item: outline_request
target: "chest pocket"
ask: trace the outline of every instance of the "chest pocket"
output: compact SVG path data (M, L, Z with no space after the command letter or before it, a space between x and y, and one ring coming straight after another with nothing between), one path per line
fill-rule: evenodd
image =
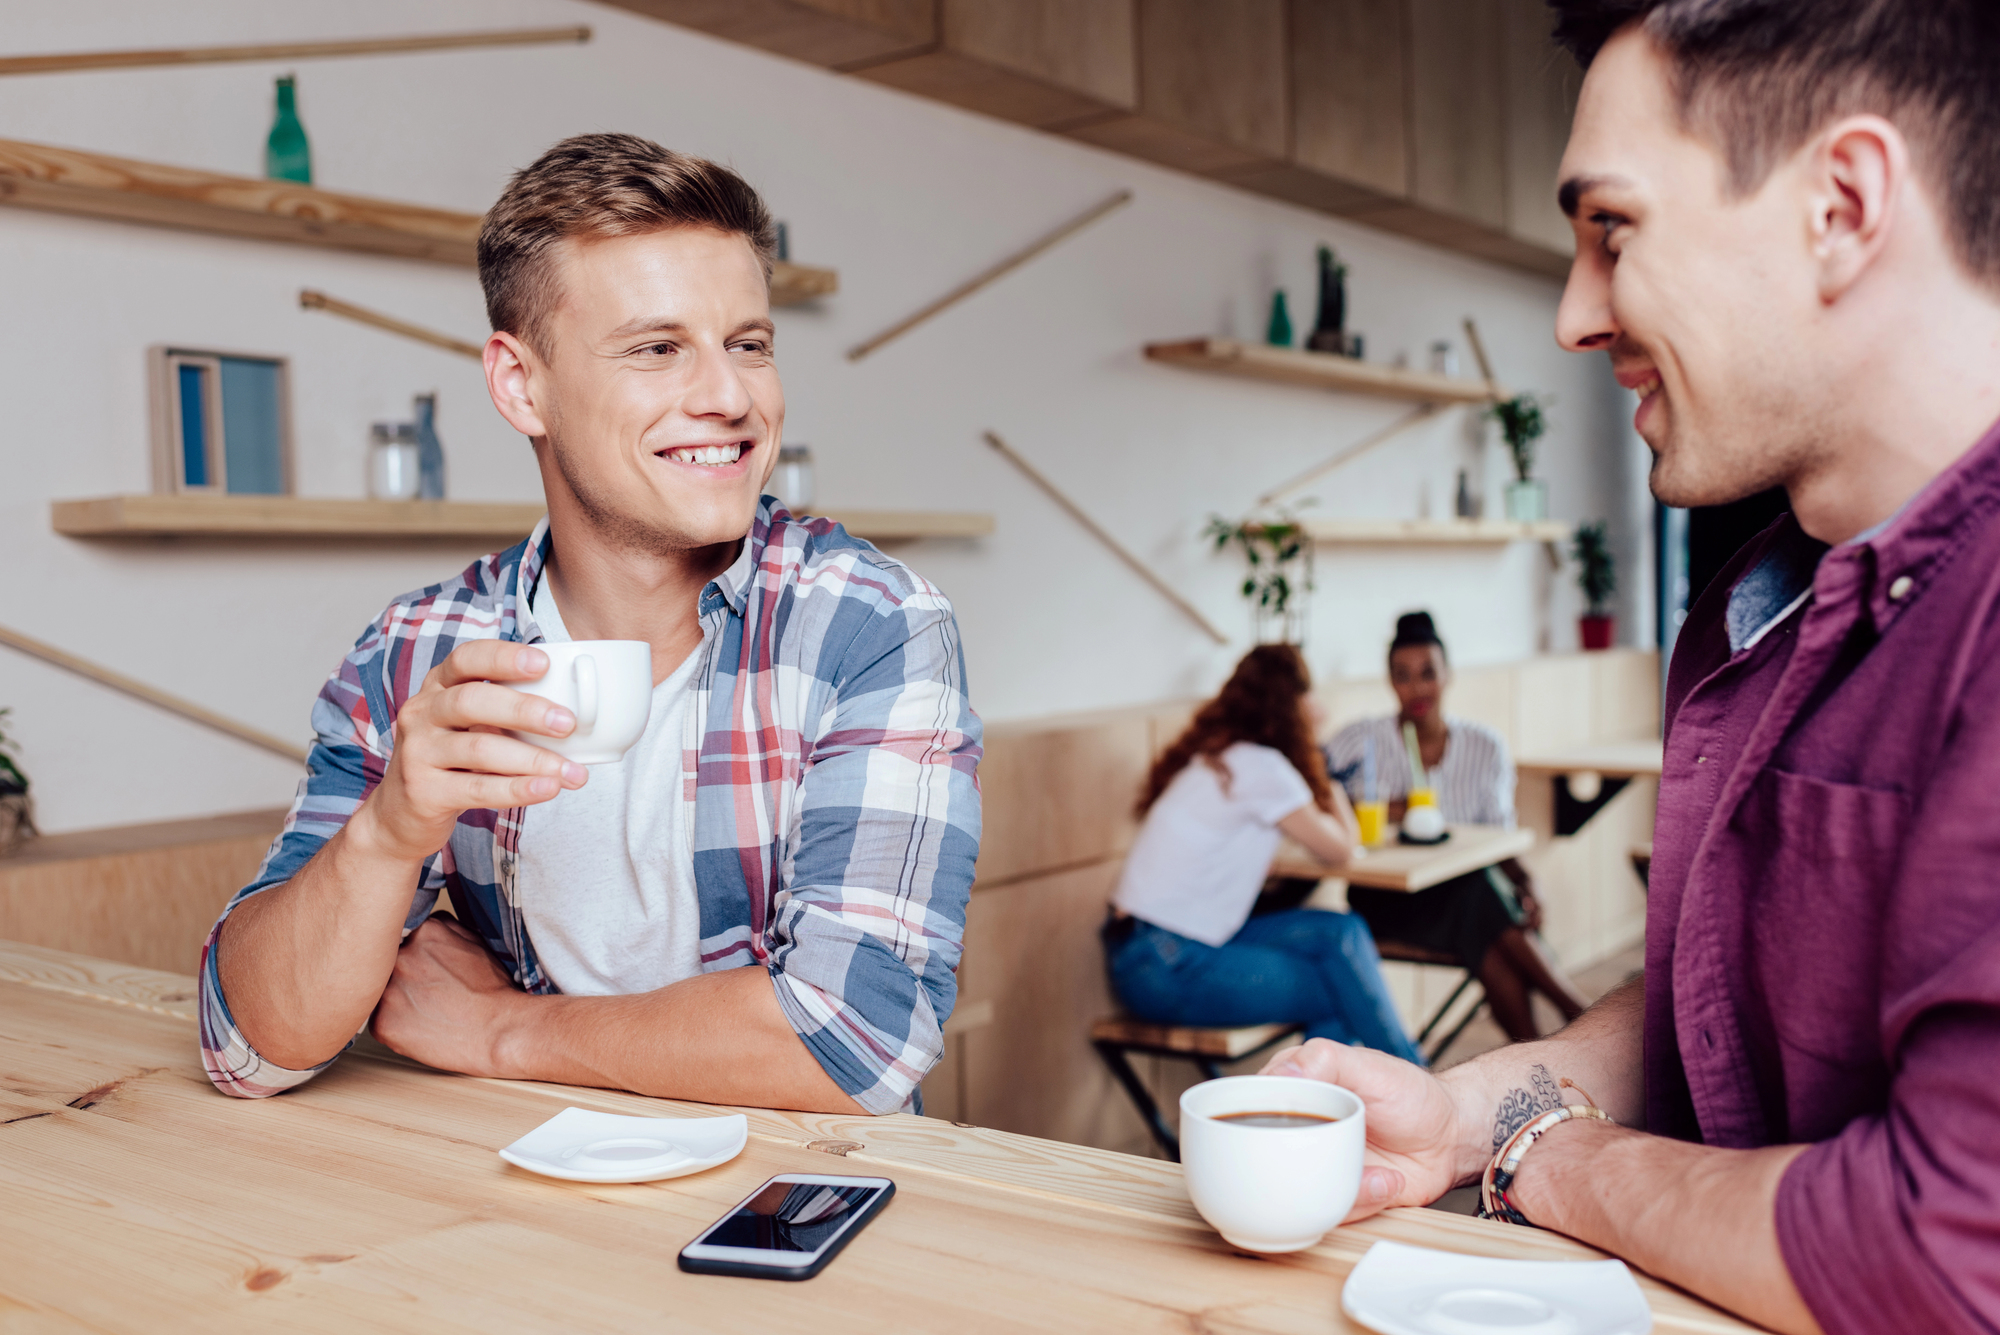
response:
M1902 793L1829 782L1769 768L1760 775L1733 822L1740 845L1749 851L1744 925L1747 972L1757 991L1757 1006L1777 1042L1792 1135L1812 1136L1808 1122L1830 1121L1834 1128L1878 1103L1888 1077L1880 1040L1883 926L1909 814L1910 802Z

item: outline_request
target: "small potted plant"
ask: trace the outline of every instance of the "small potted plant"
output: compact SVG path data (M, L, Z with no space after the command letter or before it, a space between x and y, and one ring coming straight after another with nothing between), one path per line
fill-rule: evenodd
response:
M1235 523L1213 514L1203 534L1212 540L1217 552L1235 544L1244 555L1248 569L1240 590L1251 606L1255 638L1261 643L1271 640L1273 632L1285 643L1303 644L1309 609L1309 594L1314 586L1311 540L1296 517L1288 511L1280 511L1274 518L1250 518Z
M10 709L0 709L0 854L5 854L36 833L28 779L19 766L15 751L15 744L5 731Z
M1499 422L1518 478L1505 488L1505 510L1509 521L1524 523L1538 522L1547 518L1546 488L1544 483L1531 477L1535 443L1547 430L1541 401L1531 394L1523 394L1495 403L1487 414Z
M1579 636L1582 647L1587 650L1603 650L1612 647L1615 630L1615 618L1609 609L1609 603L1616 590L1615 559L1610 549L1607 524L1601 521L1579 526L1573 539L1572 554L1578 565L1577 582L1587 601L1588 611L1579 618Z

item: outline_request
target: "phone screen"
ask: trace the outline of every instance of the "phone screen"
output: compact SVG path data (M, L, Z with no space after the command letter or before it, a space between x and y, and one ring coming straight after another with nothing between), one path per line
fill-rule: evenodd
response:
M815 1254L846 1229L882 1189L875 1185L774 1180L698 1239L703 1246Z

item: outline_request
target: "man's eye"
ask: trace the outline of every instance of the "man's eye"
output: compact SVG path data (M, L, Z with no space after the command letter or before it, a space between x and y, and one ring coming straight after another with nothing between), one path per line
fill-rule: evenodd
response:
M675 350L671 343L657 343L643 347L638 351L654 355L665 355Z
M1626 224L1627 220L1618 215L1605 212L1598 212L1591 215L1590 221L1601 230L1600 243L1608 250L1617 230Z

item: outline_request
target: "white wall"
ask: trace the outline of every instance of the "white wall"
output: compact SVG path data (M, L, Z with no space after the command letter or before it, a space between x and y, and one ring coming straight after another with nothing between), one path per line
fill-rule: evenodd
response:
M1143 362L1143 341L1201 334L1259 335L1270 286L1287 287L1299 325L1311 324L1314 245L1331 241L1350 265L1350 318L1377 361L1423 349L1476 315L1503 380L1556 396L1541 465L1557 518L1611 517L1620 530L1627 627L1645 634L1643 457L1601 360L1564 356L1550 338L1558 285L586 3L563 0L359 0L338 6L212 0L191 9L110 0L90 6L10 6L0 43L8 53L283 40L586 22L598 32L590 45L0 78L0 135L228 172L259 175L273 76L294 68L321 185L476 212L490 204L509 172L567 133L618 128L735 164L790 224L795 259L840 269L840 296L778 315L791 438L815 447L825 505L991 510L999 529L989 541L916 543L897 551L957 601L979 710L996 719L1188 695L1210 688L1244 645L1215 649L979 442L997 429L1231 633L1249 638L1236 567L1197 539L1209 512L1240 513L1257 494L1404 410L1400 404L1200 375ZM49 500L148 489L144 349L159 341L291 357L301 493L361 495L367 423L407 415L411 393L436 389L456 498L536 498L529 448L490 409L475 363L296 307L304 285L475 340L486 328L470 270L0 209L0 378L10 421L0 452L0 512L10 563L0 621L272 732L301 739L316 686L386 598L459 569L476 551L440 546L77 542L49 532ZM0 649L0 705L11 705L48 830L281 804L295 777L288 765ZM1321 671L1370 672L1398 610L1431 606L1463 663L1499 661L1574 644L1575 594L1538 547L1321 553L1311 653ZM1447 515L1455 468L1471 464L1495 513L1505 455L1454 411L1312 487L1328 515ZM1041 260L856 366L843 350L1119 186L1137 201Z

